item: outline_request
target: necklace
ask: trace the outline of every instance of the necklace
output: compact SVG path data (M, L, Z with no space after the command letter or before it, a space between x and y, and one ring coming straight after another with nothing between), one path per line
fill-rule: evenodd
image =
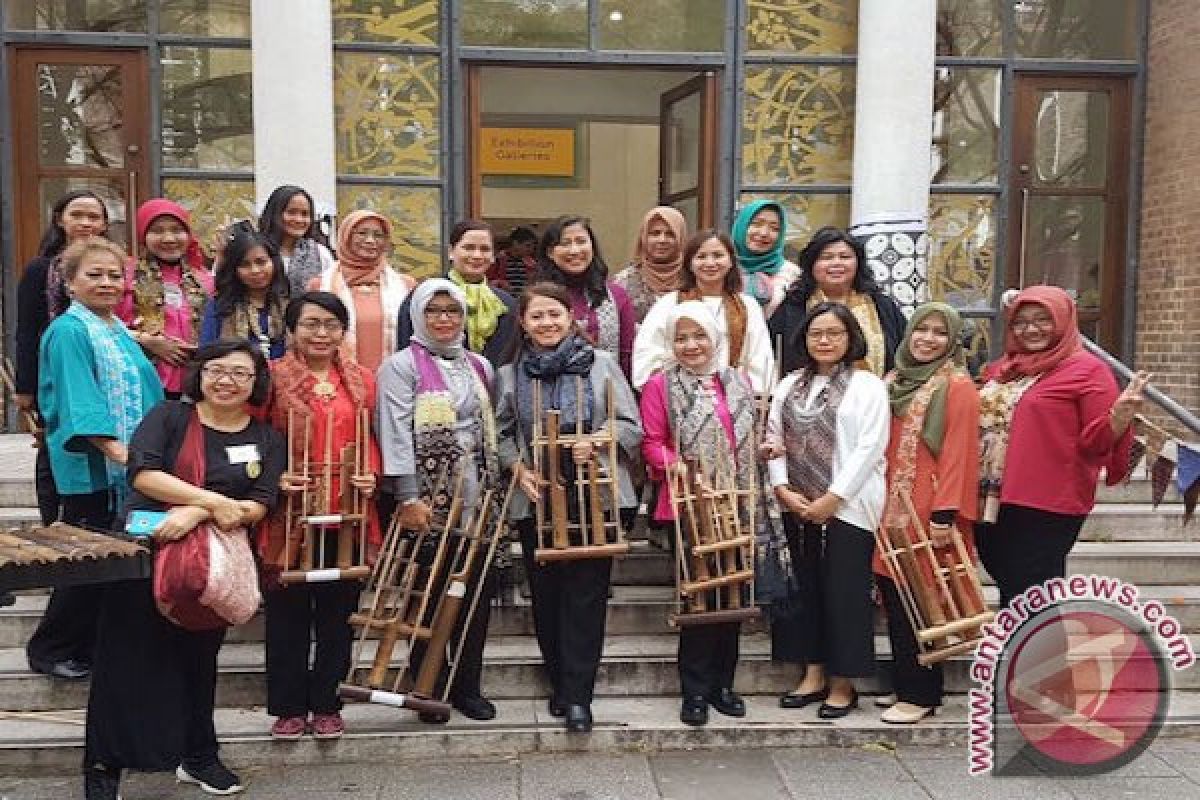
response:
M319 375L314 372L313 374L316 380L312 390L314 395L320 400L327 401L333 398L336 393L336 388L333 383L329 380L328 374L324 375Z
M252 335L256 340L264 358L270 359L270 351L271 341L270 337L271 325L270 315L268 313L267 322L267 329L265 333L261 328L259 322L259 310L251 303L247 303L245 310L248 322L248 326Z

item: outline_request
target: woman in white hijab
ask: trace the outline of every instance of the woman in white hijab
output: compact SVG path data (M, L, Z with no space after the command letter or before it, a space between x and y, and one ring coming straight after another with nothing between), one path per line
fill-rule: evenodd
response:
M661 482L654 519L671 523L675 517L667 480L671 473L699 472L700 481L710 487L723 486L732 475L739 489L752 490L756 487L755 435L755 393L739 371L723 365L719 352L723 338L711 311L702 301L682 302L671 310L664 329L669 348L664 368L649 378L642 391L643 455L652 477ZM738 654L740 621L681 626L678 661L683 700L680 719L690 725L706 725L709 705L722 714L738 717L745 715L745 703L732 689ZM749 520L748 508L741 509Z
M413 333L408 347L386 358L377 376L377 428L382 451L383 497L381 501L381 520L389 520L393 509L404 529L417 530L428 527L433 512L446 510L461 474L464 520L469 519L483 488L496 480L495 425L490 399L493 375L490 363L464 346L464 322L468 304L462 290L449 280L439 278L424 281L413 291L410 309ZM482 656L496 571L489 569L488 580L471 623L450 692L451 705L469 718L483 720L495 718L495 706L480 694ZM424 654L424 647L415 647L408 667L415 671ZM446 722L442 715L421 714L422 721Z

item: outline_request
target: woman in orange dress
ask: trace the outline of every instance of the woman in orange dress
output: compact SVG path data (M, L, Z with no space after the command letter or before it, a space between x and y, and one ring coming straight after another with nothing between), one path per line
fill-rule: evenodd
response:
M901 497L909 495L920 524L937 543L948 543L951 526L959 528L973 560L972 523L977 518L979 455L979 398L973 382L962 367L962 319L956 310L943 303L925 303L913 313L895 357L896 368L887 378L892 415L887 457L888 496L883 524L887 528L907 528L907 506ZM894 580L876 548L873 566L884 604L893 659L893 696L880 699L877 704L886 707L881 719L892 724L913 724L933 714L943 695L942 666L921 667L917 660L917 641Z

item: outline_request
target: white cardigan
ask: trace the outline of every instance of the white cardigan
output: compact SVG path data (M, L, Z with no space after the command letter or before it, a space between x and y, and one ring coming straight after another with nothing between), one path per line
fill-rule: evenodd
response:
M890 427L890 408L886 386L882 380L867 370L855 369L836 413L836 443L833 459L830 491L844 501L835 517L872 533L880 525L886 497L885 480L886 464L885 459ZM783 406L798 377L794 372L781 381L773 396L767 423L767 434L774 441L782 442ZM785 485L789 482L786 456L771 460L768 464L771 486ZM819 391L828 381L827 377L817 376L812 383L806 405L810 406Z
M722 366L732 366L747 375L755 392L768 392L774 380L775 360L769 333L761 306L755 299L743 293L740 297L747 313L747 323L740 364L729 365L728 326L723 309L723 297L705 297L701 300L710 310L723 337L716 354ZM632 359L632 384L639 391L653 374L664 367L668 354L672 352L673 342L669 341L666 328L669 315L679 302L678 292L669 292L657 300L641 323L634 343Z

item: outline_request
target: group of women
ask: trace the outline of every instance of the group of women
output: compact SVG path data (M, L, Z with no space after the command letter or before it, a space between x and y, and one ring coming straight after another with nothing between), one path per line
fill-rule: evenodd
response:
M667 479L699 468L701 485L715 486L714 465L782 510L783 529L758 538L771 559L770 617L774 658L804 667L784 708L820 703L820 718L842 718L859 703L853 680L874 674L872 571L887 612L895 673L885 721L911 724L934 712L941 700L941 671L918 666L916 641L891 576L875 554L874 530L903 522L907 497L937 542L954 526L978 549L1004 600L1060 573L1093 499L1100 469L1114 482L1123 476L1143 377L1121 392L1106 367L1082 350L1072 300L1053 286L1026 288L1006 310L1005 355L986 370L981 390L962 368L962 319L949 305L927 303L907 319L867 272L861 246L838 228L819 229L794 264L784 259L785 209L767 200L743 208L730 237L711 229L688 236L681 214L663 206L647 212L631 262L612 280L588 220L564 216L546 228L537 246L538 272L516 297L489 285L496 243L488 225L468 219L451 232L448 276L417 283L387 263L393 228L379 213L352 211L338 227L336 260L315 228L313 200L299 187L279 187L257 225L234 225L211 276L183 208L166 200L149 200L136 214L142 258L134 262L107 240L104 201L85 190L59 200L41 254L22 277L18 348L18 400L45 422L38 483L43 519L117 530L131 510L167 511L155 539L177 540L203 525L254 533L266 610L268 708L275 738L337 738L345 730L335 686L349 669L357 582L281 586L278 573L293 566L280 497L310 485L285 465L359 440L356 427L365 409L374 421L365 471L349 480L375 501L367 525L368 551L376 552L389 525L424 529L447 499L438 485L446 474L463 475L467 499L515 480L508 518L522 546L552 713L573 733L592 730L591 704L603 643L612 559L536 563L534 511L545 488L530 454L535 419L554 409L565 433L599 433L614 421L619 512L627 525L638 507L640 475L658 488L654 520L673 518ZM66 679L92 674L85 761L87 798L115 798L122 769L167 769L215 794L240 792L242 781L219 761L212 715L221 630L193 632L159 614L148 579L91 589L58 589L27 651L33 668ZM747 712L734 687L739 625L689 625L679 638L681 720L704 725L710 708L735 717ZM474 720L496 716L480 685L493 579L485 585L448 693L453 707ZM586 436L574 442L565 475L608 455Z

